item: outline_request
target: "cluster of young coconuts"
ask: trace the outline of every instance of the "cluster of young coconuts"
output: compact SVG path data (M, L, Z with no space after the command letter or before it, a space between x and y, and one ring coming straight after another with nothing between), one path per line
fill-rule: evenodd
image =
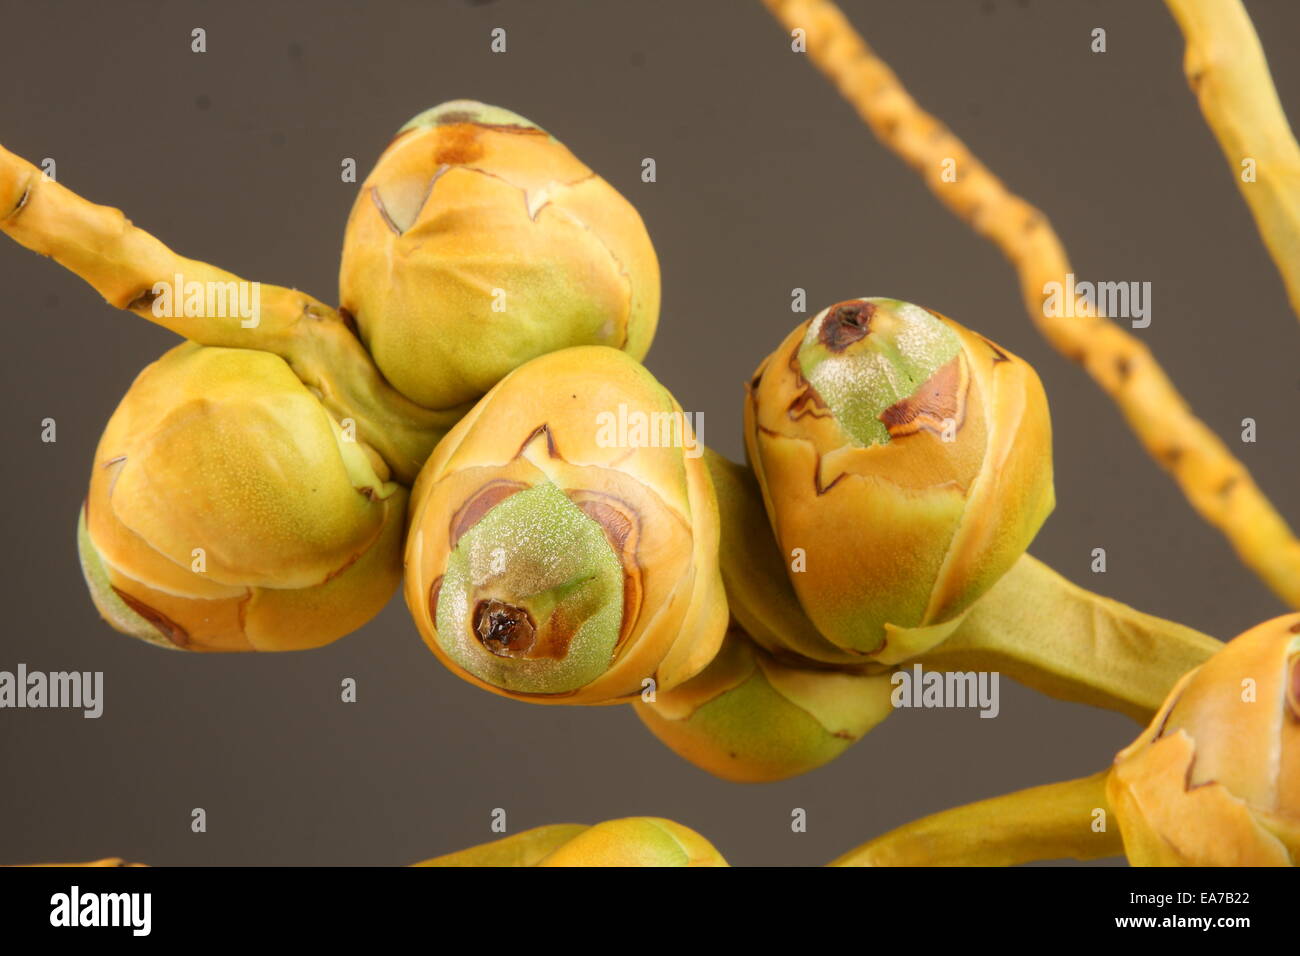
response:
M296 650L322 646L364 625L399 587L429 649L460 678L517 701L580 705L630 702L657 737L694 764L733 781L777 780L825 765L890 713L898 668L995 669L1051 694L1157 720L1109 774L1109 800L1133 863L1291 862L1300 851L1300 615L1267 623L1228 645L1077 588L1025 553L1054 504L1048 402L1034 369L1013 354L937 312L890 298L852 298L829 306L790 332L745 386L746 466L696 448L680 405L642 364L658 322L660 277L654 249L636 209L553 137L519 115L466 100L425 111L400 130L359 190L344 236L338 310L291 290L263 286L257 325L193 310L179 317L148 314L149 296L120 295L118 303L172 328L187 339L142 371L110 419L98 447L77 534L83 569L96 607L113 628L165 647L197 651ZM148 271L148 250L74 250L61 222L13 177L0 181L6 232L85 275ZM603 412L681 421L680 442L609 442L597 425ZM537 862L575 833L562 828L483 851L481 861ZM573 859L659 860L629 840L583 838L607 852ZM1273 696L1242 701L1242 667ZM676 862L722 862L696 834L708 851L667 854ZM677 833L663 821L605 832Z

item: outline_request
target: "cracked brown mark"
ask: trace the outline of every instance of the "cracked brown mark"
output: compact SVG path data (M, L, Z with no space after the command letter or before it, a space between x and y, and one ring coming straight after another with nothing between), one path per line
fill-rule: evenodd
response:
M1162 738L1165 734L1173 711L1181 699L1186 690L1184 689L1172 700L1167 702L1158 727L1152 739L1153 741Z
M358 561L362 555L374 543L373 538L365 549L354 554L338 567L330 571L320 583L325 584L342 574Z
M369 191L372 201L384 222L394 234L400 236L402 232L390 215L376 187L371 187Z
M558 448L548 424L542 424L532 431L522 443L514 457L519 458L540 434L544 434L546 439L548 455L553 458L561 457Z
M438 124L437 141L434 147L433 162L440 165L462 165L471 163L483 157L486 149L479 140L480 132L484 127L471 122Z
M126 306L126 310L131 311L136 311L140 309L151 309L153 304L159 296L151 287L142 292L130 301Z
M453 167L445 164L438 167L428 182L418 204L414 207L415 211L410 221L403 226L397 223L391 216L378 191L378 187L371 187L372 196L387 225L399 235L403 235L408 231L419 221L420 215L428 203L434 188L439 179Z
M359 338L359 334L357 322L353 313L346 308L340 306L336 311L341 319L344 326L353 336Z
M640 536L639 515L627 501L606 494L583 490L568 491L568 497L582 512L601 526L607 542L618 557L623 571L623 609L616 649L620 648L639 618L644 592L637 548Z
M32 191L32 187L30 177L22 194L17 203L5 216L5 221L16 218L20 214L27 204Z
M997 364L1011 361L1010 356L1000 348L997 344L982 336L979 336L985 345L994 353L994 364Z
M473 632L483 647L495 656L513 659L523 659L533 647L537 637L537 625L532 616L526 609L494 599L479 601L475 609L473 621Z
M237 620L239 632L248 642L247 629L247 616L249 606L254 596L254 592L252 588L247 588L244 595L239 601L236 607Z
M436 628L437 624L437 607L442 585L443 585L444 575L440 575L431 583L428 593L428 611L430 620Z
M821 496L829 492L842 480L848 476L848 472L842 472L828 484L824 486L820 484L820 471L821 461L819 455L817 465L813 472L813 482L816 495Z
M455 549L463 535L476 525L490 510L513 495L530 487L526 483L505 479L497 479L486 484L460 507L449 522L449 540L451 549Z
M187 631L164 614L115 586L109 585L119 598L136 614L151 624L178 648L188 649L191 642Z
M969 378L963 357L959 354L939 368L917 392L884 410L878 418L886 427L891 438L901 438L924 430L941 435L947 424L952 421L959 431L964 422L969 386Z
M1183 449L1177 446L1172 446L1163 451L1161 455L1169 466L1176 466L1184 454Z
M1128 357L1124 356L1118 356L1115 361L1116 372L1122 384L1127 381L1131 373L1131 363Z
M833 305L820 325L818 336L820 343L833 353L842 352L871 333L870 323L877 309L875 304L859 300L851 300Z
M791 353L788 366L796 382L797 390L794 397L787 406L787 417L796 421L806 415L816 418L826 418L832 415L828 406L814 387L804 376L800 367L798 349L793 349Z
M1298 621L1290 627L1289 630L1292 633L1300 633L1300 621Z
M435 125L444 125L466 123L474 123L476 114L469 111L461 110L463 111L449 111L438 115L435 121Z
M1216 494L1221 497L1227 496L1237 484L1239 480L1239 476L1231 476L1222 483L1216 490Z
M1217 784L1219 782L1214 779L1207 780L1200 783L1193 783L1192 779L1196 762L1195 754L1188 765L1184 779L1184 790L1189 793L1197 789Z
M484 129L501 132L516 133L541 133L545 132L533 126L514 123L493 123L483 122L478 118L479 114L466 110L456 110L439 114L433 124L435 128L440 126L469 124Z

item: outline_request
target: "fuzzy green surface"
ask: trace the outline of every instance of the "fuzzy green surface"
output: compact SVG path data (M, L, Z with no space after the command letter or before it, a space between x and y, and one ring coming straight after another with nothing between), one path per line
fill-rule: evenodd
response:
M916 393L933 374L956 355L961 348L958 336L930 312L912 304L893 299L869 298L860 300L877 306L868 335L839 352L833 352L818 339L823 323L830 313L829 308L811 322L797 356L801 372L829 407L844 432L859 446L888 443L890 436L880 417L885 410Z
M482 125L509 126L541 130L535 123L511 111L477 101L464 99L445 102L422 112L414 117L399 129L398 134L412 130L459 122L469 122Z
M450 554L437 604L436 629L440 646L453 660L471 674L501 689L524 693L553 694L577 690L605 672L617 642L623 611L623 570L599 523L587 516L554 484L546 482L511 496L492 508L464 535ZM558 614L576 630L563 659L527 659L500 657L485 648L474 633L473 616L478 602L492 598L528 610L541 633L552 616Z

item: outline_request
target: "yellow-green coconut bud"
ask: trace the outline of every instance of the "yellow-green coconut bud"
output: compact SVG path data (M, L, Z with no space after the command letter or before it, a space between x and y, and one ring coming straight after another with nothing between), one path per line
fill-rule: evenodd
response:
M1107 782L1107 796L1122 834L1125 852L1133 866L1293 866L1300 862L1300 614L1290 614L1264 623L1239 636L1176 685L1144 734L1117 756Z
M420 867L724 867L728 865L716 848L697 832L665 818L634 817L609 821L595 825L560 824L535 828L482 845L414 864Z
M511 112L466 99L444 103L415 117L398 132L359 191L346 229L340 274L340 306L354 316L360 334L383 375L404 395L429 409L467 408L513 368L539 355L572 346L607 344L641 360L648 351L657 322L660 294L658 262L644 224L631 204L557 140L531 122Z
M719 511L689 418L647 370L623 352L594 345L549 353L508 374L440 443L416 483L406 555L406 601L429 648L457 675L499 694L541 703L590 704L626 701L648 687L671 688L699 672L714 657L728 617L718 566ZM625 429L620 424L670 424L670 432Z
M637 713L654 735L686 760L719 777L738 782L769 782L796 776L832 761L892 712L890 677L795 661L781 661L757 646L743 631L733 626L717 656L702 673L676 688L656 694L654 702L637 701Z
M808 617L832 645L885 664L901 662L936 645L955 629L966 610L1020 557L1053 507L1050 422L1045 394L1032 366L944 316L896 299L864 298L837 303L796 329L759 368L749 386L746 407L746 445L791 582Z
M268 352L206 347L187 342L143 369L110 419L96 451L89 492L79 521L78 540L83 570L97 609L115 629L166 647L212 651L304 649L323 645L361 626L382 608L398 585L407 490L391 481L383 461L335 420L282 359Z

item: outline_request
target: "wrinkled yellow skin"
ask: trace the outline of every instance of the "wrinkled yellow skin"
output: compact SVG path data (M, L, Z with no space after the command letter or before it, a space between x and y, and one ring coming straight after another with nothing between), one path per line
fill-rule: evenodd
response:
M428 647L457 675L495 693L539 703L590 704L622 702L640 694L648 678L662 690L678 685L703 669L718 651L727 623L726 601L718 567L719 512L703 459L686 455L681 447L603 447L596 417L624 405L633 412L680 412L680 407L647 370L622 351L593 345L547 354L518 368L494 387L437 447L414 486L405 564L405 600ZM575 691L552 694L510 692L469 674L442 650L430 606L430 589L443 578L452 549L453 526L462 508L495 481L533 486L548 480L571 497L588 493L619 502L636 518L635 549L624 564L639 582L640 602L624 608L624 634L603 674ZM546 561L546 555L521 555L520 560Z
M689 762L721 778L738 782L767 782L789 778L813 770L833 760L892 712L890 676L778 660L755 645L745 632L733 626L717 656L703 672L675 689L657 693L655 702L636 701L637 714L656 737Z
M926 427L881 444L857 446L800 375L797 356L810 322L802 324L762 363L748 389L745 412L747 449L789 576L803 608L821 634L840 649L885 664L899 663L938 644L956 629L965 611L1021 556L1053 507L1050 418L1042 385L1031 366L946 317L931 313L958 336L964 413L951 442ZM790 565L795 548L806 554L806 571L796 573Z
M363 341L388 381L408 398L432 410L469 406L513 368L546 352L579 345L609 345L641 360L649 349L657 321L660 295L658 262L643 223L632 205L556 140L521 117L470 100L444 104L413 120L390 144L359 191L346 229L340 273L340 306L354 316Z
M321 646L362 625L385 604L397 586L407 491L389 480L382 460L345 434L282 359L262 351L202 347L188 342L171 350L140 374L110 419L97 449L78 536L83 569L98 610L114 628L163 646L205 651L292 650Z
M1122 831L1125 852L1134 866L1288 866L1300 861L1300 613L1267 621L1233 640L1209 661L1183 677L1143 735L1115 757L1106 792Z
M492 842L414 864L418 867L723 867L728 865L719 852L702 836L689 828L663 818L635 817L613 820L595 825L561 824L539 827Z

